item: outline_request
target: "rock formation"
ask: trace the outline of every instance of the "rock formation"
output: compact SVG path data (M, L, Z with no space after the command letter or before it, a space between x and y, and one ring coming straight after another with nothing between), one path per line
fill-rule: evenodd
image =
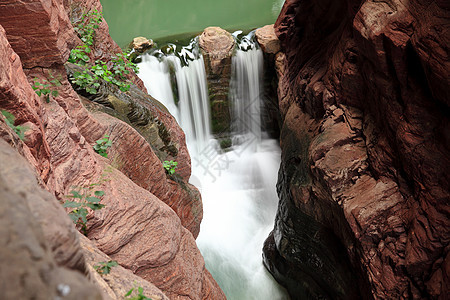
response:
M265 264L278 281L287 287L293 299L446 299L449 293L449 199L450 177L447 171L450 165L449 145L450 127L449 93L450 63L448 57L449 34L448 27L450 6L444 1L371 1L331 0L309 1L287 0L275 25L276 34L280 40L281 50L276 56L279 105L283 123L281 131L282 163L279 174L278 190L280 202L274 230L265 243L264 252Z
M195 243L202 215L201 201L198 191L187 183L190 176L190 159L185 145L184 134L162 105L138 89L144 85L133 73L128 78L137 84L127 93L107 88L89 99L76 93L68 80L64 65L72 47L81 43L74 33L70 20L78 19L81 14L94 8L101 10L100 1L41 1L30 2L0 2L0 109L9 111L16 117L15 124L26 128L23 142L5 123L5 118L0 117L0 137L12 145L29 163L36 174L35 182L55 196L46 202L41 200L35 209L31 204L42 193L37 184L33 186L24 181L22 189L15 191L1 181L1 193L21 194L11 199L29 197L28 203L20 199L12 209L5 201L6 209L11 209L11 217L17 216L16 224L7 218L2 228L24 231L14 242L26 246L30 239L30 246L38 252L23 253L24 261L28 261L27 255L31 255L29 264L24 267L30 275L30 282L17 280L17 294L11 294L11 299L26 298L35 290L50 291L42 294L44 300L68 291L64 285L58 288L58 279L67 278L77 283L70 287L77 294L74 299L97 299L100 293L93 288L79 288L78 284L85 286L81 273L67 270L62 267L85 272L92 263L92 257L81 250L73 225L57 200L64 202L68 194L75 189L97 184L96 188L105 192L102 202L106 207L89 213L86 229L91 242L82 244L96 253L94 257L116 259L119 264L142 278L141 284L162 299L225 299L223 293L205 267L203 259ZM104 20L97 31L92 57L106 61L121 50L109 37L107 24ZM130 286L116 278L108 283L108 288L98 280L91 279L104 292L104 297L121 298L120 294ZM60 84L50 87L59 93L46 99L36 95L31 86L35 80L42 82L54 77ZM107 159L94 152L92 144L107 133L113 143ZM165 159L177 159L180 166L175 177L167 176L161 162ZM16 257L11 253L10 261L17 261L23 251L12 244L6 251L17 249ZM13 270L2 268L2 279ZM117 273L134 278L122 268ZM91 260L87 266L85 256ZM43 281L39 275L49 279ZM11 289L7 285L3 291Z
M228 97L228 92L231 76L231 64L232 56L235 45L234 39L230 33L219 27L207 27L199 37L199 45L204 58L208 84L211 107L212 131L217 137L229 138L231 117L230 114L230 100Z

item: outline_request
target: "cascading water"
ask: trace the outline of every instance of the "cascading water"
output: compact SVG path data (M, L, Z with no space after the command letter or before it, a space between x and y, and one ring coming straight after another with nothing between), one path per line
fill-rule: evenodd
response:
M171 54L165 55L159 50L151 54L146 54L142 56L142 63L139 64L140 68L139 76L144 83L150 95L165 105L166 107L176 119L185 132L189 150L192 157L206 147L211 138L210 132L209 105L209 101L204 63L201 55L196 48L196 40L193 40L189 46L183 47L179 53L176 53L176 45L171 45ZM171 68L175 74L178 93L174 98L170 72ZM178 99L178 105L175 104L175 97Z
M174 55L169 55L162 58L143 57L140 75L150 94L162 102L176 117L185 132L192 159L192 173L191 182L198 187L202 194L204 209L204 215L197 243L205 259L207 267L230 300L265 299L289 299L283 289L278 286L262 264L262 244L273 227L278 199L275 188L280 160L280 151L277 140L262 139L260 110L261 104L261 78L263 61L261 52L248 36L240 41L238 50L233 58L233 74L230 92L233 109L233 146L226 152L221 151L216 142L210 135L209 107L205 73L202 58L197 54L193 60L188 61ZM179 98L178 106L174 105L171 87L169 70L171 65L175 71ZM154 77L152 72L161 74Z

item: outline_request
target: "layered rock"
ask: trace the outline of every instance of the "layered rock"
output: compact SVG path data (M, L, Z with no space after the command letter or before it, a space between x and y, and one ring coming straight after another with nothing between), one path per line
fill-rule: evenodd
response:
M86 105L93 109L91 114L81 102L89 100L80 98L67 80L66 71L63 65L70 48L59 44L59 32L50 31L34 36L36 45L44 38L51 42L46 46L48 53L37 47L40 62L32 68L23 70L20 58L9 45L8 39L20 35L20 31L11 36L0 28L0 108L10 111L17 117L15 124L27 127L24 142L20 141L14 132L4 124L4 118L0 117L0 137L16 147L35 169L39 177L40 184L63 202L70 191L96 184L96 189L106 192L102 200L106 207L88 215L87 234L95 246L127 268L155 285L172 299L224 299L225 297L205 267L203 259L195 243L193 235L197 235L201 216L201 203L197 190L187 184L190 174L190 162L184 139L184 135L174 119L158 103L142 104L144 100L133 97L139 92L123 94L120 103L112 98L113 107L119 112L110 112L116 119L102 112L106 109L94 104ZM73 228L54 197L52 202L33 210L43 228L57 262L75 269L84 270L83 255L69 250L73 242ZM59 92L58 96L49 97L48 102L35 94L30 85L35 79L42 82L51 77L56 78L61 85L50 87ZM105 35L102 43L97 34L95 56L105 58L118 47L105 32L106 25L102 25L99 32ZM113 143L107 160L95 153L92 147L93 142L108 133ZM170 178L165 174L161 161L165 156L180 159L179 177ZM45 0L26 4L18 10L11 10L12 15L20 16L25 11L33 14L33 7L46 7L51 3ZM54 15L62 6L62 1L51 1L52 8L41 15L43 22L51 24ZM64 5L73 14L75 10L85 11L77 1L65 1ZM101 8L99 1L86 1L87 8ZM33 49L23 57L32 63L34 58ZM48 229L47 225L57 226L64 234ZM13 21L19 27L21 21L10 16L7 21ZM75 299L91 299L89 295L83 294ZM24 32L28 30L37 30L31 22ZM54 281L48 281L45 285L52 290ZM45 210L51 208L52 212L45 218ZM50 270L53 263L51 259L46 262ZM163 198L173 209L158 198ZM122 293L121 288L113 293ZM26 287L28 293L32 287ZM81 284L82 280L74 279Z
M230 124L231 120L230 111L230 104L228 94L231 76L231 59L235 44L234 39L230 33L219 27L207 27L199 37L199 45L202 52L205 63L210 99L211 107L212 131L217 137L227 137L230 132Z
M265 246L265 263L278 280L286 286L293 298L301 297L339 299L377 298L382 299L433 298L445 299L448 294L449 274L448 246L450 237L448 211L450 178L446 170L449 166L449 73L448 46L450 38L443 21L448 18L449 6L443 2L401 1L374 2L366 1L292 1L286 1L275 27L282 53L277 58L279 108L283 118L281 141L283 155L278 184L280 204L275 227ZM348 279L358 284L347 285Z
M134 274L129 270L119 265L114 267L111 267L108 274L99 274L95 267L101 266L100 262L106 263L112 261L112 259L97 248L92 241L80 234L80 242L83 253L86 259L87 268L87 272L92 280L93 280L103 293L103 298L118 299L123 299L126 294L132 289L137 290L140 286L143 290L143 294L151 299L160 300L168 300L169 298L161 291L149 282Z
M79 272L69 270L69 268L85 271L84 258L79 247L77 235L72 223L57 200L50 193L39 186L34 173L25 159L13 148L0 138L0 160L2 164L0 170L0 223L1 232L0 236L1 252L0 259L2 266L0 273L0 279L3 299L54 299L60 297L67 299L102 299L99 291ZM16 140L16 147L26 147ZM7 128L1 128L3 133L8 132ZM16 139L11 132L11 140Z

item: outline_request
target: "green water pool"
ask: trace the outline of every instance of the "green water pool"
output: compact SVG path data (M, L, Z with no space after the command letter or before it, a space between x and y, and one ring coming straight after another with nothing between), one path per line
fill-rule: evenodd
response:
M156 40L169 36L191 33L198 33L208 26L219 26L228 30L247 30L274 23L281 9L284 0L217 0L213 1L201 0L172 0L168 1L158 0L101 0L103 7L104 16L108 23L111 36L122 47L126 46L135 36L143 36Z

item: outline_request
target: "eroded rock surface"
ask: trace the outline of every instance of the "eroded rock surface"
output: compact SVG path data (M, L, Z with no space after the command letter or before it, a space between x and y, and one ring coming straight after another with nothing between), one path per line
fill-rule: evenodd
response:
M40 187L33 171L24 158L13 148L0 138L0 159L1 163L0 174L0 242L1 246L0 261L2 265L0 272L0 283L3 299L53 299L60 297L67 299L102 299L99 291L78 271L72 271L67 268L85 270L84 260L75 230L72 223L56 199L51 194Z
M218 137L229 137L231 117L229 112L231 108L228 96L228 92L231 78L231 67L232 55L235 45L234 39L229 32L219 27L207 27L199 37L199 45L202 52L206 70L211 106L212 132Z
M445 299L449 291L449 217L448 213L450 178L447 170L449 166L449 92L450 64L448 58L449 33L445 24L449 19L449 6L441 1L315 1L287 0L274 27L281 44L281 51L275 59L279 80L278 91L280 111L283 117L281 141L283 156L278 185L280 204L275 227L265 246L265 263L277 279L286 285L294 298L307 295L312 298L347 299L371 298L382 299ZM352 273L357 276L351 287L344 283Z
M138 287L143 288L143 294L152 299L159 300L168 300L169 298L162 292L152 284L119 265L114 267L111 267L108 274L99 274L95 267L101 266L100 262L109 262L113 260L97 248L93 242L80 234L80 242L87 265L87 271L90 277L102 291L104 299L123 299L125 294L126 294L132 289L137 290Z

